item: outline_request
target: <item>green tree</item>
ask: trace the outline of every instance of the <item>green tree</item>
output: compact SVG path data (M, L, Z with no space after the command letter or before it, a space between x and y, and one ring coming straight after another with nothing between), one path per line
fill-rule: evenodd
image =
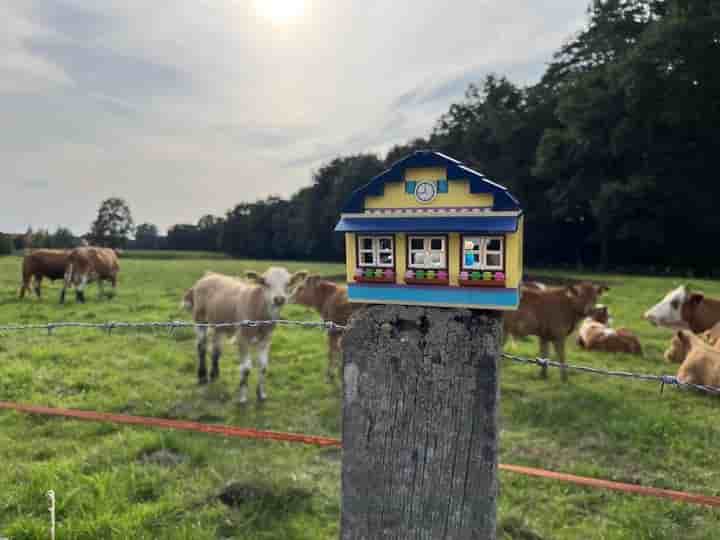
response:
M114 197L107 199L101 203L96 220L92 223L89 236L94 244L110 247L124 247L129 236L134 231L134 224L130 209L128 205L122 198Z
M0 233L0 255L8 255L12 254L14 249L14 245L11 237L8 235Z
M137 248L142 249L157 249L159 240L159 231L157 226L151 223L142 223L135 228L135 239Z
M54 233L50 237L50 243L53 249L66 249L74 247L78 245L79 241L67 227L58 227Z

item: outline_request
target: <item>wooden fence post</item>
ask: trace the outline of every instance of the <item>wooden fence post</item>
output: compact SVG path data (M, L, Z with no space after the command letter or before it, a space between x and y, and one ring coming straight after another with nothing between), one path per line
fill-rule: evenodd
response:
M498 366L502 337L502 321L500 312L387 305L369 307L358 314L343 338L344 360L344 388L341 540L395 538L495 540L496 522L497 466L497 410L499 395Z

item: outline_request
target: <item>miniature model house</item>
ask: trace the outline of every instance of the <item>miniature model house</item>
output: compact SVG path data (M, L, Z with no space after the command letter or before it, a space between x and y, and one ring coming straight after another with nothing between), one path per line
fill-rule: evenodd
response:
M522 273L523 217L518 202L506 189L452 158L434 151L418 151L400 160L353 193L343 212L335 230L345 233L348 291L350 301L360 303L418 305L504 310L516 309L519 302L518 288Z

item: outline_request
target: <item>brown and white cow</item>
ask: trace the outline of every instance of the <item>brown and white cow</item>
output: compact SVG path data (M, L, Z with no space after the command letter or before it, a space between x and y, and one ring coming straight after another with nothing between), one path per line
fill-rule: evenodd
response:
M308 277L298 288L293 298L294 302L315 309L325 321L330 321L343 326L347 325L351 315L363 305L348 302L347 287L324 279L316 275ZM334 381L335 373L342 364L341 342L343 331L338 329L329 329L327 333L328 337L328 360L326 374L328 382Z
M85 302L84 290L88 283L95 281L98 283L100 297L104 296L104 281L110 281L112 288L111 296L115 295L117 284L117 276L119 272L119 263L116 251L110 248L92 247L79 247L72 250L69 255L64 284L60 297L60 304L64 303L67 288L74 286L76 293L76 300L81 303Z
M27 253L24 257L22 267L22 281L21 288L19 292L19 298L24 298L26 292L30 291L31 282L34 277L34 291L39 299L41 296L41 284L43 278L47 278L53 281L60 279L64 279L68 259L69 251L65 250L38 249Z
M307 276L307 272L302 271L291 274L285 268L271 267L261 275L252 271L246 272L246 280L212 272L208 272L185 293L182 306L192 311L193 320L197 323L226 323L247 320L277 320L282 308L291 298L295 289ZM197 327L198 383L203 384L208 382L206 362L207 335L212 335L212 367L210 373L210 381L219 378L219 361L221 354L222 336L234 335L238 346L240 362L240 382L238 394L238 403L246 403L248 379L252 366L251 349L255 349L260 370L257 389L257 398L259 402L266 399L265 386L265 376L269 361L269 353L274 324L255 327L221 327L217 328Z
M676 329L688 329L695 333L700 333L711 328L720 321L720 300L708 298L701 292L693 292L685 284L671 291L658 303L645 312L644 318L654 325Z
M590 315L583 320L578 331L577 343L581 348L606 352L615 352L642 355L642 348L638 338L629 330L625 328L614 329L610 326L611 322L607 306L598 305L591 311Z
M552 341L560 363L565 364L565 340L575 329L579 321L588 315L596 303L598 296L609 289L605 286L585 282L564 287L548 287L542 290L523 289L518 310L504 312L504 331L505 341L509 335L519 338L531 335L539 336L540 357L548 358L549 345ZM541 373L543 377L547 377L547 367L543 365ZM567 373L563 366L561 374L563 380L567 380Z
M681 364L676 375L680 382L720 388L720 352L710 346L698 336L686 330L679 330L673 337L669 348L664 355L669 362Z

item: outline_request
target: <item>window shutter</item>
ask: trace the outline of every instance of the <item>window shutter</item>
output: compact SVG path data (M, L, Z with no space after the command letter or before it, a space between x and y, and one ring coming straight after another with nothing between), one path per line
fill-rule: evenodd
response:
M407 181L405 185L405 189L406 193L410 194L414 194L415 192L417 182L413 181Z
M438 181L437 182L437 192L440 193L448 193L449 188L447 180L440 180Z

